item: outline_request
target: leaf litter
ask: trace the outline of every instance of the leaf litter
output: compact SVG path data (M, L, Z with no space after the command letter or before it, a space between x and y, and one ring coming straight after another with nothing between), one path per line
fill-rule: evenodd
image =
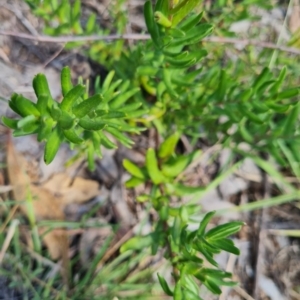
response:
M66 173L55 174L47 181L40 185L35 185L32 181L26 160L22 154L16 151L11 138L9 137L7 143L7 168L8 178L12 188L13 198L18 205L21 211L29 220L32 226L36 226L35 222L48 220L55 221L65 221L65 216L64 211L67 205L74 203L83 203L98 195L99 191L99 184L95 181L78 177L72 178ZM69 253L69 248L68 235L66 230L56 228L52 229L47 227L41 227L40 233L52 259L55 260L62 259L64 282L68 283Z
M71 177L64 169L62 161L53 167L61 173L55 174L47 168L44 175L40 176L38 171L28 169L29 162L23 155L15 151L13 145L8 145L15 154L10 157L12 161L8 163L10 176L10 188L14 186L14 199L19 202L20 210L26 215L30 217L30 204L36 221L62 221L66 220L65 212L68 207L87 202L92 190L96 192L96 180L90 190L86 188L84 180ZM270 238L269 234L265 240L267 244L265 246L267 255L263 257L268 263L268 268L265 272L280 288L289 287L291 293L293 286L300 286L297 264L297 258L299 258L299 248L297 243L289 247L290 241L284 236L284 243L280 243L280 239L276 236ZM222 216L229 219L242 218L249 224L238 237L244 256L239 257L235 267L235 275L243 288L250 293L253 288L252 282L258 272L253 261L255 257L262 256L262 253L257 253L255 246L260 229L258 225L260 217L254 212L248 212L243 215L239 214ZM212 194L203 197L202 201L207 210L224 207L240 205L244 203L253 202L260 198L259 192L261 177L261 172L251 172L245 176L236 173L236 178L247 179L247 190L242 187L234 194L229 193L228 186L231 182L223 183L222 187L212 190ZM53 260L65 256L66 261L72 250L69 247L68 238L69 234L63 229L56 228L48 232L50 228L45 226L43 230L45 234L43 239ZM106 210L112 210L108 214L115 216L114 210L121 211L126 215L125 208L127 209L117 179L121 175L111 176L110 172L102 172L111 168L100 162L99 174L90 176L97 179L102 176L101 180L109 186L113 183L113 194L110 190L113 206ZM102 243L101 235L94 228L83 231L80 244L82 264L90 262L89 255L93 256L97 253ZM286 226L296 228L299 223L299 214L295 211L297 207L289 206L295 213L295 221L290 221L291 212L284 207L280 207L277 211L272 210L268 211L273 221L268 227L273 228L287 222ZM211 165L197 167L186 176L192 183L205 185L210 183L216 171L211 169ZM135 203L135 197L129 195L127 201L131 202L138 214L144 213L144 207ZM8 54L12 62L21 61L15 59L21 47L5 47L14 51L14 57ZM238 293L226 295L226 299L245 299ZM151 143L154 139L139 135L139 139L144 137L147 143ZM147 148L141 143L137 143L137 148L142 149ZM259 299L273 298L269 295L261 295ZM40 49L32 43L29 47L34 50ZM248 176L256 175L257 183ZM16 72L12 78L20 77L20 72ZM40 167L31 162L31 169ZM127 223L135 220L131 214ZM53 64L62 64L58 58ZM103 211L97 211L96 216L102 215ZM87 247L83 247L89 243L94 244ZM137 195L145 191L136 191ZM291 272L295 281L291 281ZM16 28L9 23L9 28ZM116 219L117 223L124 216ZM15 82L8 86L16 86ZM20 88L27 89L23 84ZM9 97L11 90L5 96ZM78 184L79 188L72 189ZM223 266L226 267L226 258ZM133 152L128 152L130 157ZM238 172L243 172L242 167ZM286 210L288 215L283 215ZM30 74L27 78L33 78ZM132 157L137 158L136 153ZM42 183L36 183L39 179ZM27 199L27 205L23 202ZM33 147L29 142L28 146Z

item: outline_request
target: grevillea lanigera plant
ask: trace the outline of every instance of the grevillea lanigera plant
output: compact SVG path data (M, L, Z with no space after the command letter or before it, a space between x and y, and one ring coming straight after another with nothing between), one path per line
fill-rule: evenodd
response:
M145 235L136 235L120 247L121 255L127 251L135 253L151 249L153 255L161 251L172 267L172 280L167 281L158 273L158 279L165 293L175 299L200 299L200 289L203 285L215 294L220 294L222 285L230 286L236 284L230 280L231 274L220 269L214 256L222 251L238 255L239 251L230 238L242 228L243 222L231 222L206 230L214 212L204 215L197 226L191 226L193 216L201 213L195 202L182 201L183 197L195 199L205 187L189 186L185 181L185 172L201 153L200 149L187 154L178 155L177 146L182 133L194 140L203 137L212 142L220 141L243 155L245 154L237 147L242 141L250 144L255 151L271 153L278 163L284 165L286 161L281 152L287 153L287 160L291 160L292 154L300 161L297 143L292 143L291 136L298 127L299 101L295 101L299 93L299 88L284 88L285 67L276 76L266 67L248 83L241 83L233 75L230 81L228 71L213 67L209 68L202 62L208 55L201 41L213 31L213 25L204 22L205 13L198 10L198 0L173 1L159 0L154 5L148 0L144 6L145 21L151 40L144 42L139 42L113 63L115 67L96 88L96 93L90 97L88 86L81 83L72 85L69 67L63 68L61 74L62 102L58 102L52 98L45 75L39 73L32 81L37 100L33 101L14 93L9 102L10 108L19 115L19 119L2 116L2 122L13 131L14 136L36 134L39 142L45 143L44 159L47 164L52 162L61 144L66 142L80 154L86 153L90 169L94 169L95 155L101 156L101 147L116 148L118 142L129 148L133 145L131 136L152 127L162 136L164 142L146 150L145 166L139 166L126 159L122 164L132 177L125 183L128 189L141 185L147 185L148 194L139 195L136 200L146 205L156 212L151 232ZM70 27L79 25L77 18L75 23L68 23ZM286 136L290 137L288 141L283 140Z
M13 136L19 136L33 134L37 134L37 140L41 142L45 141L44 161L47 165L52 162L62 142L65 141L73 145L78 145L77 149L87 153L90 169L94 169L94 153L101 157L101 150L100 145L109 148L116 148L117 146L107 137L105 133L109 133L128 148L133 142L123 132L139 133L144 128L128 125L126 120L138 117L146 113L147 109L140 109L142 102L131 101L127 103L140 88L136 88L128 90L129 82L123 82L119 80L112 82L114 74L113 71L108 74L102 85L101 92L90 97L88 95L87 87L82 84L74 86L71 81L70 71L68 67L64 67L61 73L61 85L63 98L60 104L52 98L45 75L41 74L36 75L33 81L33 87L38 101L35 103L21 95L13 94L9 103L10 108L22 118L18 120L2 117L2 122L7 126L13 130Z

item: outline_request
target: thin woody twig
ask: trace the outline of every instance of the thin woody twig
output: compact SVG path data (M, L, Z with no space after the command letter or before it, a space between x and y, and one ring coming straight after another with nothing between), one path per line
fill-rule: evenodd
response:
M239 44L243 44L245 46L251 45L264 48L273 49L277 49L277 50L294 54L300 55L300 49L284 46L278 45L268 42L254 40L246 39L241 40L237 38L233 38L215 37L209 37L202 40L206 42L219 43Z
M82 41L83 42L106 40L107 41L124 39L127 40L149 40L151 35L145 34L131 34L99 36L100 35L82 36L63 36L57 37L47 36L43 35L33 36L29 34L19 33L8 31L0 31L0 35L10 36L18 38L22 38L41 42L56 43L78 42ZM212 36L203 39L204 42L216 43L235 44L241 44L245 46L253 45L254 46L271 49L276 49L280 51L287 52L293 54L300 55L300 49L292 47L277 45L273 43L267 42L248 39L229 38Z
M65 46L65 44L63 44L51 57L47 60L46 61L43 65L43 68L47 68L45 67L54 60L63 50Z
M78 42L82 41L83 42L93 41L106 40L118 40L122 39L129 40L146 40L150 39L150 35L144 34L129 34L117 35L119 34L104 36L97 35L83 36L65 36L55 37L42 35L34 36L27 34L8 31L0 31L0 35L10 36L18 38L22 38L41 42L56 43Z

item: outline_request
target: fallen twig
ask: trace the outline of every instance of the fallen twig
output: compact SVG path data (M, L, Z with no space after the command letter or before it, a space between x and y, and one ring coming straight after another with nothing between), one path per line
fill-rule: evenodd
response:
M119 34L103 36L98 35L82 36L62 36L56 37L41 35L35 36L28 34L14 32L8 31L0 31L0 35L9 36L37 41L41 42L54 43L80 42L99 41L107 41L124 39L125 40L150 40L150 35L146 34L129 34L117 35ZM287 52L293 54L300 55L300 49L292 47L277 45L273 43L267 42L248 39L229 38L213 36L202 39L205 42L217 43L234 44L242 44L246 46L252 45L254 46L271 49L275 49L280 51Z

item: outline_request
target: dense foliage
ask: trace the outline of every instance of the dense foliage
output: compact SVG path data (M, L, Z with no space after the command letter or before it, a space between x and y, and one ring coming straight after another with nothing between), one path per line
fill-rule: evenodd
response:
M136 200L150 205L157 213L152 232L146 235L133 237L120 248L121 256L128 251L136 253L150 249L152 256L162 249L173 268L173 287L158 273L158 279L165 293L177 299L199 299L199 282L203 284L213 293L221 294L220 285L232 285L231 274L220 270L213 256L223 251L238 255L239 251L230 238L243 226L243 222L233 222L205 230L214 212L206 214L196 230L189 229L190 217L199 212L199 207L192 203L181 204L182 197L196 195L204 188L188 186L181 175L202 152L196 151L183 155L177 154L176 147L182 134L186 135L193 142L201 138L212 144L217 142L243 156L248 156L238 145L246 142L254 155L267 153L279 164L283 166L290 164L295 174L299 176L299 117L298 87L285 86L287 67L275 72L266 66L258 73L247 76L247 80L241 80L241 70L236 70L229 64L223 68L213 62L210 51L206 49L202 41L214 31L224 30L216 24L206 22L211 17L201 10L198 1L186 0L178 1L158 0L154 7L149 0L144 4L144 15L147 29L151 37L149 41L138 43L129 50L119 51L121 43L103 46L105 42L95 42L87 54L97 60L97 49L111 49L115 59L110 58L107 64L112 69L102 83L97 82L95 95L90 96L82 82L73 87L68 66L61 71L61 83L63 98L60 104L52 98L45 75L39 74L32 80L37 99L36 103L17 94L12 95L9 107L20 116L19 120L2 117L2 122L13 130L14 136L37 134L38 141L45 142L44 160L48 165L53 160L61 144L66 141L80 153L86 153L90 169L94 168L95 153L101 157L101 146L112 148L117 147L110 137L128 147L133 144L131 136L153 126L163 138L163 142L155 149L149 148L146 153L145 166L138 166L126 159L122 165L132 176L126 183L127 189L143 184L151 185L150 193L139 196ZM29 1L35 13L45 19L47 33L52 35L67 34L96 34L103 33L96 25L95 16L91 15L84 27L80 22L80 1L75 1L74 9L70 11L68 1L44 1L43 6L37 1ZM244 3L243 9L236 13L236 19L246 15L248 6ZM53 27L52 17L57 18L59 26ZM118 23L121 32L124 19ZM222 7L222 1L216 1L216 5ZM78 47L74 42L67 47ZM205 267L204 260L212 266Z

